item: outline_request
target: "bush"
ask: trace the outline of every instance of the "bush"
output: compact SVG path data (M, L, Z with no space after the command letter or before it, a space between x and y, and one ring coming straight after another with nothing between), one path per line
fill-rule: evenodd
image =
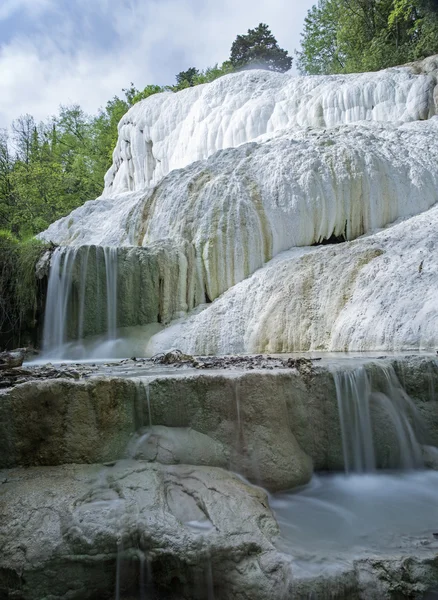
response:
M35 333L37 314L41 305L42 291L41 281L37 279L35 268L39 260L45 251L53 246L33 238L21 241L8 231L0 230L0 345L6 347L21 346L23 341L28 342Z

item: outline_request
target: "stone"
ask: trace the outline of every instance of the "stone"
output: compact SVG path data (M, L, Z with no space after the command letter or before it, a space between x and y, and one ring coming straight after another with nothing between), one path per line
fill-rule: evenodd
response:
M219 372L174 366L174 374L169 373L167 365L151 367L151 362L126 364L126 374L121 377L104 377L101 372L112 367L74 367L70 378L63 377L64 368L28 368L29 381L0 391L0 466L5 467L107 462L124 458L152 424L154 434L144 447L147 460L180 463L186 461L225 467L240 473L251 481L273 491L291 488L308 482L314 470L343 470L344 462L336 391L332 373L322 361L294 363L298 368L285 368L278 360L258 359L258 367L252 370L246 368L253 363L239 360L246 367L237 368L238 360L223 359L232 366ZM392 367L412 399L420 426L417 433L419 444L438 447L438 401L430 391L438 388L438 369L435 359L408 357L402 360L368 360L365 364L376 393L386 390L388 369ZM393 425L385 412L373 408L376 457L379 465L390 467L397 456L397 441ZM276 366L272 370L260 368L269 362ZM32 376L42 377L45 372L48 379L32 380Z
M434 446L423 445L422 447L424 464L427 467L434 470L438 470L438 448Z
M4 467L106 462L124 457L134 434L142 427L149 424L149 409L152 415L151 424L174 428L186 428L212 439L212 447L225 448L219 455L229 457L228 467L272 491L293 487L308 482L312 474L312 460L300 447L290 426L287 407L283 394L293 392L294 376L289 372L283 380L271 378L263 373L244 373L240 376L210 374L196 371L177 378L165 376L145 382L149 389L149 403L144 380L138 379L92 377L86 380L60 379L28 382L0 392L0 465Z
M191 428L152 426L138 431L130 443L128 449L128 455L133 458L151 462L157 462L161 464L179 464L209 466L227 468L230 463L230 450L222 443L210 437Z
M21 349L13 351L8 351L0 352L0 371L4 371L18 367L21 367L23 363L25 355L24 349Z
M209 584L216 598L251 598L255 600L284 596L289 569L288 561L276 552L273 541L278 534L278 528L269 507L266 495L262 490L249 486L236 476L219 469L198 467L153 465L137 461L125 461L106 468L101 465L76 465L12 470L0 473L0 597L38 600L42 598L78 600L119 597L116 592L116 573L119 572L119 592L122 597L139 591L141 568L146 581L148 567L157 590L178 592L185 597L202 599Z

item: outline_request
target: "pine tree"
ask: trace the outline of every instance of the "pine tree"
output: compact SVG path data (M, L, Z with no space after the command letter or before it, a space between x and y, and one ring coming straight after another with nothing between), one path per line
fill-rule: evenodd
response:
M249 66L253 68L261 68L273 71L284 72L290 69L292 64L292 58L288 55L288 51L280 48L276 39L266 24L261 23L254 29L249 29L247 34L242 35L238 35L231 48L230 62L234 68L240 68Z

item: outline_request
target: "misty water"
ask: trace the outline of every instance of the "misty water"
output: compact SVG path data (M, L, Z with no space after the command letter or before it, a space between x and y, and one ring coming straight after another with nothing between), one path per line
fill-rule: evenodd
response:
M276 514L281 529L284 546L303 566L314 567L333 564L339 561L350 561L369 554L384 555L395 552L401 555L413 552L411 547L421 543L438 549L438 540L432 535L438 532L438 473L424 470L406 472L383 472L363 474L331 474L315 476L309 485L289 493L283 493L271 498L271 505Z
M333 370L337 393L345 472L315 475L308 486L271 497L271 505L277 516L282 535L281 545L297 559L304 570L346 562L368 555L408 554L416 545L438 549L438 472L424 469L424 451L420 442L425 430L421 416L399 380L393 368L384 363L377 368L377 374L383 377L385 392L372 392L372 379L363 366L346 369L336 366ZM387 416L385 436L395 436L396 442L391 453L385 455L383 464L378 464L373 421L382 410ZM430 460L438 461L438 449L425 446ZM378 469L382 466L393 470Z

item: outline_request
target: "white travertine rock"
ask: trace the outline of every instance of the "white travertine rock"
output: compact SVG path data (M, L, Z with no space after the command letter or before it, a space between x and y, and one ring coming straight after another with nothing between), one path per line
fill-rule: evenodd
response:
M431 57L422 62L374 73L341 76L296 78L288 74L251 71L226 76L210 84L153 96L133 107L121 121L113 166L108 173L103 197L87 203L50 226L40 237L62 245L86 245L149 246L166 239L186 248L196 280L196 294L186 304L188 309L226 293L217 303L175 330L165 331L155 338L156 347L169 347L166 338L180 340L179 348L192 352L278 351L315 349L352 350L431 348L438 343L435 302L437 286L430 260L419 265L437 239L427 220L436 212L425 213L438 201L438 120L437 91L438 57ZM351 241L414 215L421 215L384 233L337 248L292 250L317 244L334 237ZM290 250L293 257L287 259L280 253ZM279 260L259 270L277 255Z
M131 244L145 246L168 237L177 243L188 242L194 246L204 289L211 300L248 276L277 254L292 247L311 245L334 235L352 239L386 225L401 217L411 216L427 209L438 200L438 116L426 121L398 125L371 123L343 126L329 130L287 130L259 142L221 151L208 159L171 173L153 189L90 202L49 227L42 237L60 244Z
M192 87L175 94L169 92L152 96L134 106L122 119L119 125L119 138L114 154L114 162L106 177L104 195L109 196L155 184L170 171L207 158L219 150L254 140L259 136L292 127L330 127L364 120L385 121L408 121L425 119L436 113L432 92L436 84L437 65L433 58L411 67L394 68L374 73L329 76L297 77L289 73L281 74L268 71L253 70L225 76L209 84Z
M249 278L234 287L200 313L170 327L151 339L151 351L155 352L176 346L183 351L200 354L254 352L284 352L314 350L349 351L435 349L438 338L438 279L437 256L438 205L427 211L376 233L342 245L297 249L281 254Z

